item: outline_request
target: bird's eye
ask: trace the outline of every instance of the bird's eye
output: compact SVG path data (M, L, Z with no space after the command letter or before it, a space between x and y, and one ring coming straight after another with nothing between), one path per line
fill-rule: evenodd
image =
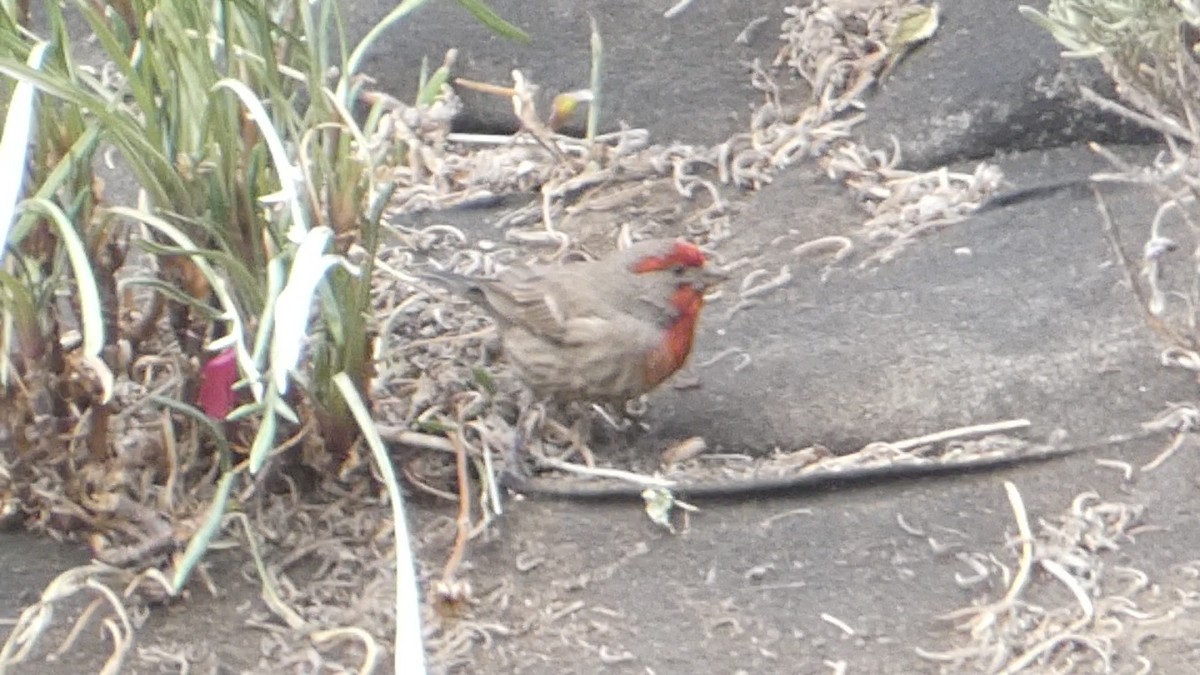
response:
M684 275L686 269L683 264L676 264L672 269L674 275L678 277Z

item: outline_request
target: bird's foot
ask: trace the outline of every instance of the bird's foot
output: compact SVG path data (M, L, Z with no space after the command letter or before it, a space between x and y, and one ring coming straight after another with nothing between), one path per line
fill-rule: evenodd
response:
M526 479L533 475L526 457L532 458L535 467L541 453L530 443L531 439L538 438L545 423L546 417L544 406L536 404L525 406L516 423L514 429L513 441L506 450L504 457L504 474L510 474L519 479Z
M511 487L525 482L532 476L532 472L521 452L524 448L525 438L519 428L514 435L514 440L505 450L503 467L500 473L501 484Z
M549 419L545 420L545 428L567 444L566 449L555 459L561 462L571 461L577 456L587 467L595 467L595 459L587 441L590 435L590 418L584 415L576 418L569 428L556 421Z
M596 467L595 458L588 443L591 436L592 421L590 415L581 415L573 422L570 430L571 454L577 454L587 467Z

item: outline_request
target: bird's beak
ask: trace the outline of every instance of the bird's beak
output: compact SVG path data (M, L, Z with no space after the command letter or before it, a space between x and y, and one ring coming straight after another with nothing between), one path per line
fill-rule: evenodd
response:
M715 286L729 279L730 275L723 270L712 267L706 265L701 271L700 282L706 288Z

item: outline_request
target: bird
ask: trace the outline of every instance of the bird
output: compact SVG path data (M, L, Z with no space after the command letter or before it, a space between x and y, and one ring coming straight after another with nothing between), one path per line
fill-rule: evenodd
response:
M681 368L691 354L697 323L704 305L706 291L727 278L726 274L710 265L700 248L684 240L657 239L642 241L598 259L559 265L513 266L492 278L478 278L442 271L428 272L424 276L484 309L495 319L503 351L518 378L539 398L561 404L578 402L620 405L653 390Z

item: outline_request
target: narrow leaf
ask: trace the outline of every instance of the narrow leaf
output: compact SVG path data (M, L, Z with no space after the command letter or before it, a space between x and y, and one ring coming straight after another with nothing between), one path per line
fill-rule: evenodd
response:
M527 33L506 21L479 0L457 0L458 4L463 7L482 23L495 33L500 36L526 44L530 44L531 40Z
M11 97L0 143L0 167L22 167L26 165L27 152L35 133L34 115L36 108L35 87L27 81L18 81ZM14 171L7 179L0 181L0 261L4 257L8 241L8 235L13 223L17 203L22 191L25 171ZM32 50L27 60L29 67L36 69L41 67L49 45L41 43Z

